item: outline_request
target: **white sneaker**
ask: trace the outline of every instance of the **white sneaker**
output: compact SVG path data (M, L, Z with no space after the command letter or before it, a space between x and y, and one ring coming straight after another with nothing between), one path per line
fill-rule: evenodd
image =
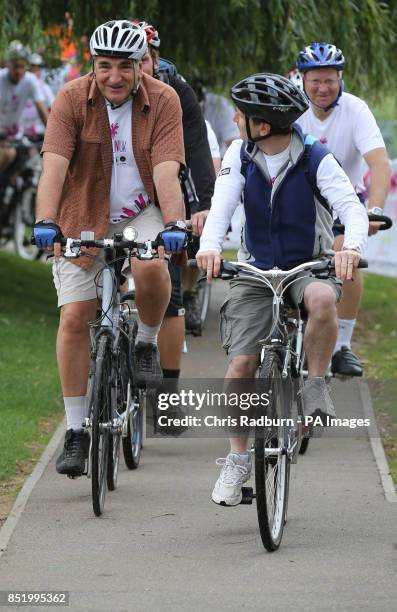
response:
M220 458L216 460L216 464L223 466L219 477L215 484L212 494L212 500L216 503L221 505L232 506L240 504L242 497L242 485L251 477L251 453L248 451L248 460L237 453L231 453L225 458Z

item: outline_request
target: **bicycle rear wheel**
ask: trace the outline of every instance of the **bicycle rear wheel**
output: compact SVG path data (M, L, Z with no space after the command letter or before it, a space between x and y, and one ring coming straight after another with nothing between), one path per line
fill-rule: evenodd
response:
M129 356L129 342L124 334L120 333L118 345L115 352L117 356L116 369L114 373L116 384L113 390L113 400L115 408L112 412L112 417L117 419L120 415L127 413L129 386L130 379ZM107 479L108 488L111 492L116 488L117 484L121 441L121 424L116 431L114 431L109 440L109 453Z
M307 379L308 371L308 367L306 358L303 353L303 374L296 381L296 385L295 389L296 395L296 399L299 413L301 414L302 422L304 422L304 409L302 395L303 381ZM312 436L312 429L304 426L303 429L303 433L299 451L299 455L304 455L307 450L309 445L309 441Z
M203 328L206 320L209 308L211 292L211 286L206 279L199 281L197 286L198 296L199 308L201 323L202 328Z
M257 513L261 538L264 546L270 552L277 550L281 542L285 521L288 499L290 462L287 454L288 440L288 428L283 420L289 412L286 408L285 403L289 394L284 394L284 389L281 377L281 363L277 354L271 351L266 354L261 366L259 374L263 384L269 394L270 403L266 413L272 420L272 424L264 427L256 426L255 431L255 474Z
M107 479L110 448L111 447L110 440L111 435L109 427L111 415L111 378L112 374L111 367L112 353L111 338L106 334L99 336L96 364L92 410L91 455L91 473L93 509L96 516L100 516L103 512L105 499L107 488Z
M144 394L142 390L136 389L131 398L133 405L130 413L128 419L127 436L122 438L123 444L123 452L126 465L130 470L137 469L140 461L142 447L143 429L143 416Z

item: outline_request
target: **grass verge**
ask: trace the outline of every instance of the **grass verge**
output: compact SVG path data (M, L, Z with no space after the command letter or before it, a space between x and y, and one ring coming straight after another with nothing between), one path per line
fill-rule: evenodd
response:
M0 521L4 514L4 508L10 503L45 447L62 416L60 389L55 356L55 340L58 321L55 291L53 286L51 267L38 262L25 261L11 254L1 252L0 257L0 285L2 289L0 297L0 411L1 418L0 437Z
M365 287L362 306L358 321L355 345L358 353L364 362L365 372L370 388L375 411L386 455L389 462L390 472L395 484L397 485L397 338L397 279L385 277L368 273L364 275Z

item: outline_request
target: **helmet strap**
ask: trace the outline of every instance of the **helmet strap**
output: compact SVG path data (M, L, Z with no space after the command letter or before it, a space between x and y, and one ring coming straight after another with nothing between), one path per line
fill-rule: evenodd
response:
M272 126L270 131L267 135L263 136L252 137L250 127L249 118L245 115L246 130L249 141L254 143L265 140L271 137L279 135L288 135L291 131L290 127L285 129Z

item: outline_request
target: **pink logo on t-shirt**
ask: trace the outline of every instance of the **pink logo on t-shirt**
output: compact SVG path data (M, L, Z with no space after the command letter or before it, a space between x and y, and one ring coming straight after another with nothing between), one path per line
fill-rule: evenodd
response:
M111 138L114 139L117 134L117 132L119 128L119 124L116 122L117 123L112 123L110 127Z
M148 205L148 203L146 202L144 197L143 194L139 194L138 198L134 200L140 210L144 210Z
M320 137L320 143L325 144L327 144L328 141L326 137L322 137L321 139Z
M137 213L131 209L126 207L123 207L122 209L122 213L121 218L131 218L137 216Z

